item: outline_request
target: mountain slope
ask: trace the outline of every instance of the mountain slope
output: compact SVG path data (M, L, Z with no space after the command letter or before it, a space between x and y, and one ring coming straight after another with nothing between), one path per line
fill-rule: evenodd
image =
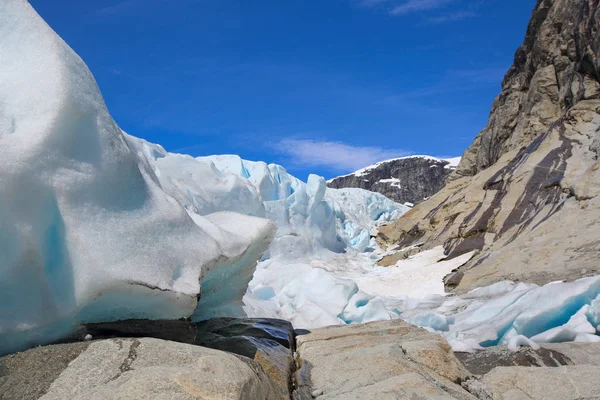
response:
M412 210L396 223L382 228L379 241L403 247L418 243L425 243L424 249L442 244L451 257L475 250L479 253L468 263L446 279L447 286L461 292L507 279L541 284L557 280L570 280L599 273L600 235L600 162L600 92L599 75L600 35L598 28L600 13L597 0L539 0L534 10L524 43L515 54L515 62L504 79L502 92L495 100L488 124L465 153L457 170L446 187L430 199Z
M448 176L453 172L460 159L442 159L426 156L409 156L380 162L364 168L347 175L337 177L326 182L329 188L359 188L381 193L387 197L399 203L407 203L416 204L438 192L444 185Z

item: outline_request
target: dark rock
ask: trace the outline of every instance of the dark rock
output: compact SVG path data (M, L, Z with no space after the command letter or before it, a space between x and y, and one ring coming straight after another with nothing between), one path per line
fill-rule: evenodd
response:
M535 350L526 347L522 348L517 352L512 352L505 347L491 347L483 351L475 353L455 353L456 357L460 360L468 371L475 375L484 375L497 367L510 367L514 366L529 367L557 367L575 364L570 358L558 351L546 348L542 348Z
M444 283L446 288L452 288L450 289L457 287L460 283L464 276L464 273L460 271L455 271L444 278Z
M327 182L328 187L337 189L344 188L359 188L381 193L395 202L417 204L436 193L444 186L446 179L454 169L448 161L433 158L417 157L398 158L397 159L378 163L361 171L363 172L337 177Z

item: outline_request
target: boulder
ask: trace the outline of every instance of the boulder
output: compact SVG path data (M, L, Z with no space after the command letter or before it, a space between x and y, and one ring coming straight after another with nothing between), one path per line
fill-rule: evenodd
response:
M82 399L196 399L200 398L247 400L266 399L280 399L278 390L258 363L248 358L197 346L151 338L130 338L126 339L109 339L85 343L66 344L33 349L0 359L0 400L24 400L41 398L45 400Z
M201 346L233 353L253 360L260 364L274 384L280 399L288 399L290 395L292 371L294 366L293 355L295 348L294 333L292 325L287 321L271 319L233 318L217 318L193 323L185 320L171 321L132 320L91 324L87 324L84 331L79 334L83 337L86 333L97 339L106 338L135 338L150 337Z
M600 383L598 379L600 372L600 366L580 365L581 366L544 367L540 368L532 367L497 367L487 374L479 381L469 381L466 385L472 393L476 394L481 400L600 400Z
M466 379L469 375L457 359L443 338L402 321L397 320L364 324L329 327L315 330L308 334L297 337L299 362L300 369L297 373L298 388L295 394L295 399L309 399L313 397L326 399L475 399L457 384Z
M575 365L589 365L600 366L600 343L586 343L568 342L566 343L552 343L542 344L540 349L536 350L529 347L522 347L516 352L512 352L505 346L498 346L486 348L485 350L474 353L454 353L463 364L468 371L475 375L484 375L497 367L521 366L526 367L555 367Z

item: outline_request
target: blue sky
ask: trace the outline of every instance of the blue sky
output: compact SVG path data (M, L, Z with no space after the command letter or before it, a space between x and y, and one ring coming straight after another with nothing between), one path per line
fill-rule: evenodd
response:
M167 150L195 155L238 154L247 159L279 163L302 179L314 172L328 178L352 171L376 161L411 154L442 156L460 155L486 123L493 98L499 93L502 77L512 62L514 53L522 41L535 0L87 0L29 0L44 19L82 56L96 77L113 117L126 132L163 145Z

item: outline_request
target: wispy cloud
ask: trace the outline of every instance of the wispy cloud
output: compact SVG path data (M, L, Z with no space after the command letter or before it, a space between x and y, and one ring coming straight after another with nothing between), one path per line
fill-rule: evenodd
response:
M438 24L457 21L480 16L477 12L480 8L497 0L471 0L468 2L461 0L350 0L362 7L380 10L385 12L390 15L400 17L416 14L421 14L424 22L431 24Z
M433 10L439 9L447 6L455 0L410 0L402 4L396 6L391 9L389 13L392 15L404 15L416 12L428 11Z
M475 12L467 11L458 11L456 12L451 12L447 14L433 17L426 18L426 21L430 23L437 24L449 22L453 22L476 17L479 15Z
M308 139L284 139L274 145L275 150L279 153L291 157L292 164L304 167L324 167L336 172L350 172L382 160L400 157L410 155L411 152L399 149L385 149L380 147L368 146L353 146L339 142L329 141L323 141Z
M137 0L126 0L117 3L111 6L108 6L97 10L96 14L100 16L107 16L117 14L121 12L129 9L137 5L141 1Z

